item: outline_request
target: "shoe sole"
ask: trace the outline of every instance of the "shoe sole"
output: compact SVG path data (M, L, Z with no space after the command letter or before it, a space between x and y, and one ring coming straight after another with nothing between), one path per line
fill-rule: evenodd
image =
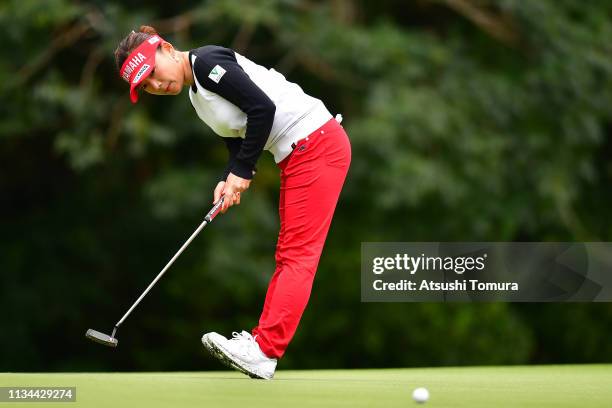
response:
M235 361L231 359L228 355L223 349L213 342L206 340L213 351L214 355L223 363L227 366L231 368L235 369L252 378L257 379L269 380L272 378L266 378L248 370Z
M266 378L256 376L256 375L249 372L245 369L236 364L219 349L214 347L212 342L208 338L206 335L201 338L203 344L207 350L212 356L216 358L227 367L237 370L247 375L252 378L258 378L264 379Z
M206 335L204 335L201 340L206 350L214 357L220 360L225 364L227 365L223 357L216 349L212 347L212 344Z
M204 335L201 339L202 343L208 352L214 355L215 355L215 352L211 345L207 335Z

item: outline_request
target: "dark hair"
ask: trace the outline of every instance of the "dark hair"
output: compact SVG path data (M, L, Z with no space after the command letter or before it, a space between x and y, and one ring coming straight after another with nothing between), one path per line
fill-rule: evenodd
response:
M140 27L138 32L133 31L126 36L119 44L114 53L117 70L119 71L127 58L133 50L137 48L140 44L154 35L158 34L153 27L143 25Z

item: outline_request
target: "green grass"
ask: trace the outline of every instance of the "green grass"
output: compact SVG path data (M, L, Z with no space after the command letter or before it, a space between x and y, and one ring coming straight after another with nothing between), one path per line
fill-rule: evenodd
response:
M612 407L612 365L527 366L359 370L279 371L273 381L252 380L238 373L231 372L113 373L0 373L0 386L77 386L77 403L30 403L17 406L30 407L137 407L246 407L250 408L263 407L403 407L418 406L411 399L412 390L422 385L430 390L430 399L426 407L476 408L481 407L532 407L536 408L555 407ZM0 403L0 408L10 404Z

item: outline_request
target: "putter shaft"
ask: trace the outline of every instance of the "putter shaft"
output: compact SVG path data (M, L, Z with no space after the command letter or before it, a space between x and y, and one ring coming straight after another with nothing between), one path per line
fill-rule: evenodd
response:
M203 222L198 227L181 247L178 251L166 265L130 308L116 324L111 337L114 338L115 333L120 325L121 325L134 309L153 287L181 254L189 245L205 226L213 220L220 210L224 200L224 197L221 198L206 215Z

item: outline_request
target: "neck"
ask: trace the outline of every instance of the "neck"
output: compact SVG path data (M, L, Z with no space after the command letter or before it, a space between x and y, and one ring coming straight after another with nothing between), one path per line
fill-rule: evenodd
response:
M191 66L189 60L189 52L187 51L182 51L184 52L180 52L180 60L182 65L184 76L184 83L183 81L184 86L189 86L193 85L194 81L193 74L191 68Z

